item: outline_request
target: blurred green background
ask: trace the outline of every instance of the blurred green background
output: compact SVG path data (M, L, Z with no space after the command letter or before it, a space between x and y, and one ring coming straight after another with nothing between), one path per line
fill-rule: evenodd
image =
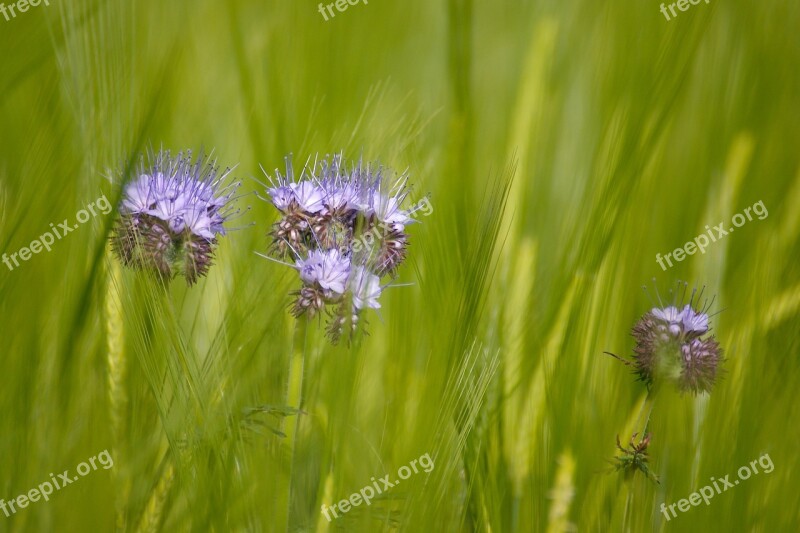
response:
M119 197L118 173L147 146L212 150L222 166L234 166L247 194L291 152L299 164L312 155L339 152L410 171L415 200L429 193L435 212L409 228L412 249L397 281L413 285L388 289L362 343L332 347L315 320L304 335L287 311L297 275L254 254L265 250L274 208L250 194L238 202L250 208L220 245L210 275L190 290L180 278L164 290L145 276L122 269L106 248L115 213L97 217L12 271L0 265L0 497L8 501L107 449L115 467L99 470L7 518L0 513L0 531L749 531L796 531L800 524L798 472L800 252L800 3L711 0L666 22L656 2L408 0L359 3L326 22L313 1L124 1L52 0L0 24L0 245L10 255L102 195ZM608 472L616 436L628 441L646 393L624 366L601 352L631 354L630 327L652 304L640 288L654 279L663 294L680 279L716 295L713 327L727 355L726 374L709 397L659 396L652 415L651 466L662 484ZM770 213L664 272L654 260L760 200ZM428 452L436 465L329 523L319 511ZM776 466L667 522L659 510L767 453ZM300 414L286 403L293 355L304 362Z

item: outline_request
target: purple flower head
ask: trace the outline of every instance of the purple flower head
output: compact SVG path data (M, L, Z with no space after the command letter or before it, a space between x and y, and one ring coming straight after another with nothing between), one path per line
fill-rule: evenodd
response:
M369 165L359 161L348 167L340 154L320 160L308 161L300 174L296 175L290 157L286 158L285 172L276 170L267 190L271 203L280 211L280 219L272 226L270 255L282 261L292 261L303 282L303 287L294 293L297 297L292 309L296 317L305 314L312 316L326 308L330 317L328 332L335 343L343 333L353 334L364 310L380 308L379 298L384 288L380 280L385 276L395 277L407 254L408 237L405 232L405 225L412 221L411 211L403 207L407 194L407 178L404 174L394 179L388 179L388 171L379 165Z
M235 212L229 208L239 183L226 183L230 168L220 175L213 161L201 156L194 160L190 151L182 152L173 158L169 151L162 151L141 158L136 177L124 187L120 208L120 217L112 244L123 263L129 266L155 271L164 279L170 279L178 274L183 274L190 285L208 272L218 236L226 234L225 224Z
M707 312L711 304L706 301L701 310L693 307L703 294L694 290L688 304L655 307L638 321L631 332L636 341L634 349L633 366L640 379L649 386L657 381L663 380L670 381L682 391L696 393L709 391L720 372L719 366L722 361L722 351L713 336L703 339L703 335L709 332L709 316Z

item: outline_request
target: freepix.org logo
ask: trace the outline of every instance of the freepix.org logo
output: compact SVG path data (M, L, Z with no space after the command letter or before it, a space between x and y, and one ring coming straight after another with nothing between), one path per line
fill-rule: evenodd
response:
M411 461L408 466L405 465L399 468L397 475L400 478L392 481L390 474L388 474L379 479L371 478L371 484L365 486L359 491L352 494L346 499L344 499L334 504L329 507L323 504L321 510L327 520L332 521L331 512L334 519L339 517L339 512L343 515L351 510L351 508L356 507L365 502L367 506L371 505L372 499L386 491L400 484L401 480L405 480L411 477L412 473L419 473L420 470L426 473L430 473L434 467L434 462L429 453L427 453Z
M748 479L753 475L759 474L758 465L766 475L774 470L774 465L769 454L764 454L756 460L751 461L749 465L745 465L739 468L737 472L738 479L730 480L731 475L727 475L719 479L710 478L711 484L703 487L686 498L680 500L676 503L668 504L662 503L660 509L667 521L678 516L675 510L675 506L681 512L686 512L690 510L692 506L699 506L703 501L707 507L710 503L712 498L740 484L740 481L744 481Z
M18 13L24 13L31 7L38 7L43 2L45 6L49 6L49 0L18 0L18 1L7 6L3 3L0 3L0 10L6 21L9 21L17 16Z
M26 508L29 504L36 503L42 498L46 503L54 492L60 490L101 467L106 470L114 467L114 461L107 449L77 465L77 476L71 476L70 471L66 470L57 476L51 473L49 481L45 481L27 492L7 501L0 499L0 508L6 517L10 517L21 509Z
M63 222L58 224L50 223L51 230L45 233L32 241L28 247L24 247L16 252L10 254L2 253L2 261L12 272L15 268L20 266L20 261L27 261L34 255L40 253L43 249L49 252L57 239L59 240L69 233L79 228L80 224L88 222L91 217L97 215L96 207L101 214L107 214L111 212L112 206L104 194L103 196L93 202L88 204L85 209L81 209L76 215L78 224L70 225L69 219L65 219Z
M732 227L725 228L725 223L722 222L712 228L708 225L705 226L706 232L699 235L692 240L687 242L684 246L666 254L662 257L660 253L656 255L656 261L663 270L667 270L667 264L671 267L673 266L672 259L678 262L683 261L687 256L695 254L698 250L702 254L706 253L706 248L712 243L716 242L734 232L736 228L740 228L747 222L753 220L752 212L756 215L758 220L762 220L768 217L768 211L763 202L764 201L760 201L744 209L743 213L738 213L733 216L731 221Z
M356 5L363 2L364 6L368 4L368 0L336 0L336 2L325 4L319 2L318 10L322 15L325 21L335 17L334 8L340 13L346 11L348 7Z

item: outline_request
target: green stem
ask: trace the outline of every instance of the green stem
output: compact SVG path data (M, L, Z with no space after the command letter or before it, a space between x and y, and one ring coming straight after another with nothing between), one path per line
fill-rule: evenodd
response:
M286 531L290 531L293 481L293 470L296 442L296 437L298 430L302 398L307 322L306 317L300 317L296 321L293 341L292 356L290 362L286 406L298 410L293 421L289 421L285 430L289 451L289 472L287 502Z
M650 408L649 408L646 420L645 421L644 426L640 434L644 439L644 436L648 434L647 433L649 425L651 415L653 410L654 402L651 402Z
M639 427L641 422L643 413L647 410L647 414L642 431L638 433L640 441L646 437L650 419L655 402L655 398L657 391L654 385L648 391L643 404L636 421L634 428ZM630 530L630 524L632 511L633 485L633 479L625 483L628 491L623 516L622 531L626 532Z
M643 412L647 409L647 415L644 425L643 430L639 434L643 439L646 434L649 423L651 414L653 410L656 392L655 385L649 389L643 405L636 422L635 427L639 427ZM649 410L647 407L650 403Z

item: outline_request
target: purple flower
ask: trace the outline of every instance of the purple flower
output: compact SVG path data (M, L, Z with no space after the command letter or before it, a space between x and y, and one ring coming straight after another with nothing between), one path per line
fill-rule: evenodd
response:
M709 318L707 314L693 310L691 306L687 304L680 312L676 306L669 306L665 308L653 308L650 313L658 323L658 326L661 331L668 331L671 336L678 339L685 339L691 337L695 337L708 331L708 322Z
M664 309L654 308L651 310L651 314L658 320L665 324L668 330L672 336L677 337L682 333L681 324L682 315L675 306L670 306Z
M125 265L154 271L164 279L170 279L178 274L183 274L190 285L207 273L219 235L225 235L225 224L234 213L228 208L240 183L226 184L230 169L219 175L215 163L200 156L194 160L190 151L172 157L169 151L161 151L140 160L137 177L125 186L120 206L120 217L112 242L114 250Z
M669 306L663 309L655 308L654 307L651 311L655 318L671 324L673 323L678 324L681 320L681 312L674 306Z
M290 186L294 194L294 198L302 210L310 214L317 213L323 209L325 198L325 191L317 184L311 181L304 181L297 183L292 183Z
M324 289L340 295L345 292L346 283L350 274L350 262L348 258L342 256L337 249L323 251L311 250L307 259L298 259L296 263L301 278L305 283L310 285L317 284Z
M709 328L709 318L707 314L699 312L695 312L690 305L686 305L681 314L681 320L683 331L688 335L701 335L707 332Z
M380 303L377 301L381 294L382 290L380 283L380 278L361 266L354 268L347 287L352 291L353 305L356 310L365 308L381 308Z
M267 191L275 207L282 211L287 211L292 203L295 199L295 195L292 189L287 186L279 186L277 187L269 188Z
M207 207L195 204L186 205L181 215L183 227L188 229L194 234L209 240L213 240L216 234L224 234L223 222L220 218L216 218L210 215ZM182 229L175 229L176 233L182 231Z
M341 154L307 163L300 175L296 176L290 157L286 157L286 171L269 178L270 186L267 190L270 200L280 213L280 219L272 226L270 250L271 255L284 261L293 261L304 285L292 294L297 297L291 311L296 317L305 314L312 316L325 309L330 313L329 335L335 343L345 331L352 335L360 321L359 316L365 309L380 309L379 298L383 290L381 278L387 275L395 277L407 254L408 237L405 232L405 225L412 221L410 211L402 207L406 197L407 178L404 174L391 181L381 165L366 165L360 161L350 167L345 165Z
M358 201L360 194L356 184L349 183L329 183L325 189L325 198L324 202L327 213L333 213L354 210L358 209L359 205Z
M694 309L691 302L679 310L678 306L657 307L648 312L637 322L631 333L637 342L634 348L633 367L641 380L649 386L658 381L664 380L671 382L684 392L709 392L721 370L719 366L723 360L721 348L712 335L704 340L702 336L709 331L709 315L703 311Z
M407 211L400 209L399 202L397 197L389 197L382 194L374 194L370 200L369 206L367 212L375 216L379 222L396 225L402 230L407 223L412 220Z
M143 174L137 179L130 182L125 188L120 211L128 213L143 212L155 207L156 201L161 195L155 188L155 179L149 175Z

